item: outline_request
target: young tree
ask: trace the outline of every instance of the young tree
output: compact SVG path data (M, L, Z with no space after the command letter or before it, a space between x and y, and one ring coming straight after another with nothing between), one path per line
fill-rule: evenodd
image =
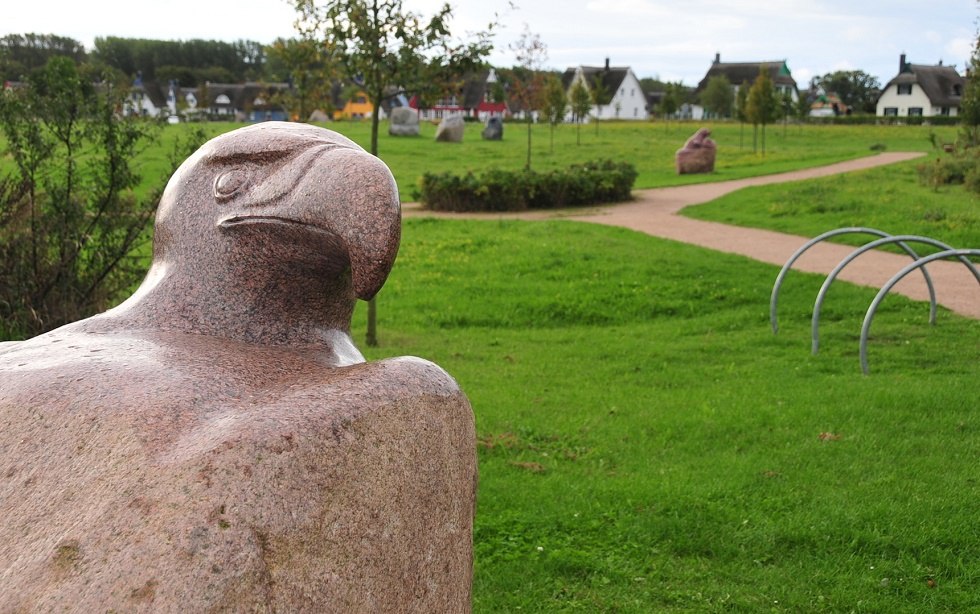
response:
M740 151L743 147L744 143L744 125L749 120L747 112L748 102L748 94L750 90L750 85L747 80L740 85L736 94L734 114L740 123Z
M811 108L811 103L807 91L801 91L795 103L793 111L794 114L799 123L800 129L800 133L802 133L802 129L810 114Z
M374 109L371 120L370 154L377 155L381 106L385 100L403 93L424 92L474 70L492 49L491 34L497 24L491 23L486 30L475 33L472 40L463 42L453 39L449 29L452 12L450 5L445 4L427 21L421 15L404 9L402 0L292 0L299 15L296 28L307 38L320 38L330 59L335 60L346 80L363 83L363 88ZM370 346L378 345L376 326L376 299L372 298L368 303L366 343Z
M612 99L612 95L606 86L603 79L603 74L599 73L594 76L592 80L591 87L589 91L592 104L595 106L595 112L596 126L595 124L596 135L598 135L599 128L600 112L602 106L610 103Z
M762 145L762 154L765 155L766 139L766 125L776 117L778 103L769 73L765 66L761 66L759 75L749 90L746 108L746 114L749 121L754 125L754 144L753 151L756 151L756 140L755 135L761 125Z
M585 85L580 80L576 80L572 85L569 96L571 109L576 122L577 122L577 145L581 144L580 133L581 135L581 125L583 120L587 115L591 106L591 97Z
M722 75L717 75L710 78L704 90L701 94L701 102L705 109L712 113L715 117L722 118L731 116L735 97L732 85L726 76Z
M569 103L567 95L560 79L555 75L550 75L546 82L542 104L542 113L547 120L550 126L551 144L550 148L552 153L554 152L554 135L555 127L563 121L568 110Z
M538 35L530 32L529 28L526 23L519 39L510 48L515 54L520 71L515 71L515 75L520 75L514 83L513 96L524 111L527 128L527 152L525 168L531 170L532 140L532 128L534 109L538 107L544 84L544 76L541 71L547 58L547 48Z
M140 263L129 255L144 240L163 185L140 201L132 191L141 181L130 162L147 142L156 137L155 127L143 120L117 114L126 90L116 89L111 81L103 81L99 89L68 57L52 57L43 69L33 73L26 86L0 93L0 123L15 170L0 179L0 283L0 339L31 336L107 309L146 272ZM196 130L188 147L175 150L168 169L173 172L184 157L203 142L203 134Z
M665 89L663 97L659 105L659 109L665 120L665 132L671 116L676 113L681 103L682 87L680 83L668 83Z

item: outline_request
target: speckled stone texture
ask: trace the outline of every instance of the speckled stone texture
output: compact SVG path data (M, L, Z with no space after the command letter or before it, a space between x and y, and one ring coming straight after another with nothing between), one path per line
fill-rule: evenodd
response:
M678 174L710 173L714 171L716 155L716 143L710 138L710 131L705 128L701 128L685 143L684 147L677 151L675 156L676 168Z
M394 183L385 165L340 135L313 126L269 122L216 137L189 159L171 179L158 212L152 271L134 296L113 310L22 342L0 346L0 612L469 612L476 468L473 411L454 380L433 363L412 356L366 363L349 338L349 319L356 297L369 298L382 286L396 254L401 217Z

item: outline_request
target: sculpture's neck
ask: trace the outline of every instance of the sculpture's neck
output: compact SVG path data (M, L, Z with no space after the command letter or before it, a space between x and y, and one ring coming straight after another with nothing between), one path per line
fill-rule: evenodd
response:
M340 354L358 353L349 339L350 322L355 302L348 271L328 275L301 264L277 263L270 267L268 262L262 268L248 262L232 267L187 266L154 264L144 283L130 299L105 315L127 327L204 334L264 345L325 346Z

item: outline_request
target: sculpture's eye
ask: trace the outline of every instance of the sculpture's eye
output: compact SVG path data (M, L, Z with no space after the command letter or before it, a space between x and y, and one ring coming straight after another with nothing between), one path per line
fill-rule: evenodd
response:
M242 188L247 185L249 177L248 168L237 166L224 171L217 176L214 183L214 195L219 200L225 200L233 196Z

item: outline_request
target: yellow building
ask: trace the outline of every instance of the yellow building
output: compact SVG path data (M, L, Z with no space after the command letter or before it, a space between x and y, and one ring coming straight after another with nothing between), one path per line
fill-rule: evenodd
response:
M365 119L370 117L374 110L373 106L368 100L366 94L362 91L358 90L345 104L343 108L334 112L334 120L357 119Z

